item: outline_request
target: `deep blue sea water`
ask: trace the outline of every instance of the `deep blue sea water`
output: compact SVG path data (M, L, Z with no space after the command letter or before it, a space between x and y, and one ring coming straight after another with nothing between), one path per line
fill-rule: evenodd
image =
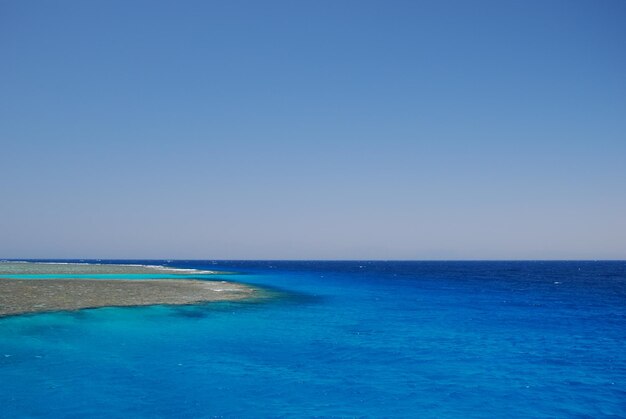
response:
M162 263L174 267L236 271L222 278L286 291L276 300L251 303L220 303L182 307L109 308L0 318L0 417L84 418L225 417L377 417L470 418L626 417L626 262L302 262L176 261ZM154 265L159 261L132 261Z

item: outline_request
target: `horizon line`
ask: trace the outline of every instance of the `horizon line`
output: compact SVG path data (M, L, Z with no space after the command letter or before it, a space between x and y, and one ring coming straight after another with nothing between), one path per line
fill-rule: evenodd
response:
M111 261L115 262L136 261L183 262L209 261L216 262L626 262L626 259L609 258L591 259L376 259L267 259L263 258L259 259L245 259L241 258L227 259L207 259L193 258L189 259L155 258L65 258L0 258L0 262L16 262L23 261L27 262L46 261Z

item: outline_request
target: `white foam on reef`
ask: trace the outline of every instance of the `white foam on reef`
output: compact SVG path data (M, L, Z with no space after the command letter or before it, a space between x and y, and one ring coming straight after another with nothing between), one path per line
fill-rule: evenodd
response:
M215 271L205 270L201 270L189 268L178 268L168 267L160 265L152 265L130 264L116 265L119 266L131 266L151 268L153 269L162 270L185 273L196 273L211 274L216 273Z
M99 264L93 264L82 262L30 262L26 261L23 263L29 263L44 264L63 265L101 265Z

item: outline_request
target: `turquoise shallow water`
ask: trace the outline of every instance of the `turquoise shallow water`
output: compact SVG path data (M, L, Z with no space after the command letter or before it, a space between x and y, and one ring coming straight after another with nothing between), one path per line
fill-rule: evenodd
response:
M626 262L193 262L177 261L170 266L242 272L223 278L281 289L289 293L271 302L225 303L180 307L111 308L0 318L0 417L312 417L626 417Z

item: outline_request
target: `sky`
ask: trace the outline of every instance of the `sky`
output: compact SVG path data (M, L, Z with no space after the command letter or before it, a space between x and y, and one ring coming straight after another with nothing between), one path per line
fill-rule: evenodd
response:
M626 2L617 0L441 1L64 1L0 0L0 258L310 259L626 259Z

